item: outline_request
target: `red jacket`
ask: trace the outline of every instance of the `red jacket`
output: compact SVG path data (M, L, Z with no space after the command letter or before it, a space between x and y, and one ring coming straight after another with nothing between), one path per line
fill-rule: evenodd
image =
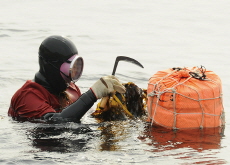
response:
M69 95L71 101L69 102L65 100L67 99L60 99L56 96L52 94L39 84L30 80L28 80L13 96L11 100L11 104L8 111L8 115L13 117L20 118L32 118L30 119L36 118L34 119L39 118L43 116L44 114L48 113L61 112L63 108L64 107L69 105L73 102L77 100L81 95L80 89L73 83L72 82L66 91Z

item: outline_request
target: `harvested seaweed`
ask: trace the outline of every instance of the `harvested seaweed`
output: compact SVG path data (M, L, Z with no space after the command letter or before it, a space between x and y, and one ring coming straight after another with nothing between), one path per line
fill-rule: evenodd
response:
M91 115L100 121L108 121L121 120L125 120L130 118L134 118L146 116L146 110L147 94L147 90L139 88L138 86L131 82L127 82L129 83L122 84L124 85L126 89L126 93L122 94L116 92L113 96L111 96L107 102L106 107L103 109L100 108L100 101L97 105L96 111L93 113Z

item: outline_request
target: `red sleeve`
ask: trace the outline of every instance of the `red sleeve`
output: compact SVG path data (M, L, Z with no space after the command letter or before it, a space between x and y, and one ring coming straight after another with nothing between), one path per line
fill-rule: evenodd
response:
M34 88L25 88L18 91L15 94L11 101L11 107L9 110L8 114L13 117L32 118L39 118L43 116L44 114L52 112L56 112L56 110L54 109L60 108L58 101L58 99L53 95L49 93L46 89L42 88L36 88L32 87Z
M40 96L39 93L37 93L31 89L31 90L26 91L23 98L22 97L21 101L19 105L21 107L17 108L18 114L20 117L31 118L39 118L43 116L44 114L52 112L56 112L50 104L48 104L48 100L46 100L46 98Z

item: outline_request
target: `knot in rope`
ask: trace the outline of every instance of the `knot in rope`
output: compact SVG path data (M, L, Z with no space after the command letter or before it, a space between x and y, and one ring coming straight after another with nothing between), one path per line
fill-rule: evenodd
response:
M200 69L199 67L196 67L196 69L192 71L185 69L187 68L181 68L177 67L171 68L177 72L172 73L174 74L173 75L178 77L181 78L185 78L192 77L196 79L203 80L205 80L206 76L205 74L206 70L204 66L201 65Z

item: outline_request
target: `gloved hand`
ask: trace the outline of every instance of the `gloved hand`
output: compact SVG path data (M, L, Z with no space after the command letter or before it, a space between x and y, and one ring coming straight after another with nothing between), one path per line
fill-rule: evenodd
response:
M112 76L106 76L99 79L91 88L91 89L97 98L98 99L102 98L103 97L107 96L111 93L115 92L116 91L120 93L125 93L125 88L119 81L115 76L111 75Z

